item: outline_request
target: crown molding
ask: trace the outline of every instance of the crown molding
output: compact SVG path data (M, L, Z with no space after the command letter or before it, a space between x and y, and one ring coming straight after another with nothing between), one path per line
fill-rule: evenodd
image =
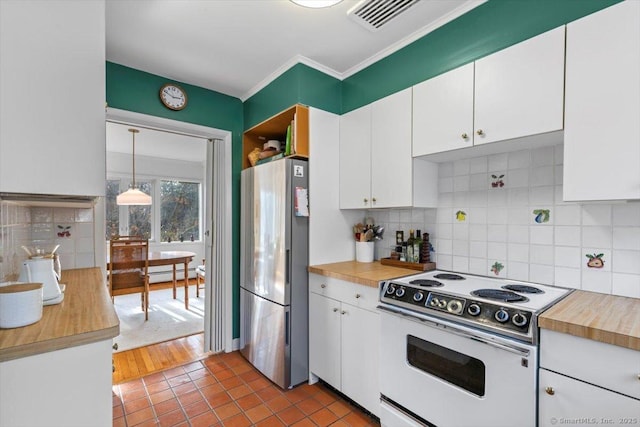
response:
M351 76L412 43L438 28L443 26L487 1L488 0L470 0L427 26L417 31L360 63L342 73L342 80Z
M290 59L252 88L240 98L243 103L249 98L261 90L295 65L302 64L309 66L309 67L335 78L339 80L343 79L342 74L334 70L333 69L301 55L296 55Z
M264 88L289 69L299 63L306 65L341 81L351 76L386 57L410 44L438 28L446 24L459 17L487 1L488 0L469 0L462 5L425 27L417 31L362 62L342 73L301 55L294 56L269 75L243 95L240 100L244 102Z

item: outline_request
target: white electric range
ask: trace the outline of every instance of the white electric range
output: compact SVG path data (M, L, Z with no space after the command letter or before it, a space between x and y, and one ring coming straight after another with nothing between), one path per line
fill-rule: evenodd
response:
M511 280L441 271L432 271L380 282L381 337L381 373L382 425L391 427L410 426L536 426L536 396L538 360L538 315L570 293L570 289Z

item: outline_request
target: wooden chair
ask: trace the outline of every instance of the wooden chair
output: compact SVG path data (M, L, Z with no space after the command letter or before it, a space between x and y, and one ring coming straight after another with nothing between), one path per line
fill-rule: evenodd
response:
M145 320L148 320L149 292L148 257L149 255L148 240L137 236L121 236L110 240L108 283L109 291L113 301L114 296L141 293L141 307L145 314Z
M200 294L201 284L204 284L205 276L206 272L205 263L205 259L202 260L202 265L197 266L195 271L196 273L196 297L199 298Z

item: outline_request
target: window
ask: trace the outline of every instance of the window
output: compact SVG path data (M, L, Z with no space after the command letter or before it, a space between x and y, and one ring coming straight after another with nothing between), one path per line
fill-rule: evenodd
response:
M108 179L106 183L106 198L105 202L106 224L106 239L110 240L111 236L118 235L139 235L151 240L153 236L152 229L152 218L153 206L118 206L116 201L118 194L126 190L130 184L128 180L114 179ZM139 189L144 192L153 196L153 183L150 181L138 181L136 183Z
M106 180L106 240L115 235L140 235L149 239L163 242L188 241L200 241L201 203L201 184L197 182L191 182L175 180L155 179L135 182L140 190L152 196L154 205L146 206L118 206L116 202L117 195L126 190L130 183L128 179L119 179L115 178Z
M200 226L200 183L176 181L166 181L162 180L160 185L161 221L161 240L166 241L199 240Z

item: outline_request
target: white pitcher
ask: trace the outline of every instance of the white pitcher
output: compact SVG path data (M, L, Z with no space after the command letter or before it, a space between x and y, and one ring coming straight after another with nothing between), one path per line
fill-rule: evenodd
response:
M55 272L52 258L34 258L23 261L19 281L23 282L38 283L43 283L43 300L45 301L57 298L61 295L61 292Z

